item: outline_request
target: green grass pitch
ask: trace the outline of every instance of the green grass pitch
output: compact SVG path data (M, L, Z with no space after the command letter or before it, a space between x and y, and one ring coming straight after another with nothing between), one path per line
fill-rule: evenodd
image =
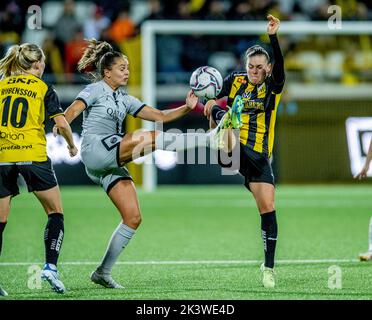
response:
M40 205L35 198L24 190L12 203L12 210L4 236L3 253L0 260L0 282L10 295L4 299L199 299L368 299L372 299L372 263L357 261L358 253L367 249L369 219L372 214L371 186L363 184L344 186L278 186L276 196L279 231L276 260L277 286L273 290L262 288L259 266L263 258L263 250L260 235L260 219L251 195L241 186L184 186L160 187L155 193L149 194L139 191L139 196L143 219L141 226L114 268L113 277L125 286L124 290L105 289L90 282L89 275L101 258L111 234L120 220L118 213L100 187L61 187L65 216L65 237L60 258L59 271L68 291L65 295L56 295L45 282L40 289L33 265L42 266L44 256L43 232L46 220ZM335 265L341 269L341 289L329 289L334 275L328 268Z

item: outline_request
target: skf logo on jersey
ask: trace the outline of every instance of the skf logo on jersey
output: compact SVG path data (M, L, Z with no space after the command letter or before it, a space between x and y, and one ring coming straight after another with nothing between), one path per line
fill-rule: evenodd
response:
M17 78L10 78L7 83L8 84L23 83L27 84L31 84L37 82L37 80L24 78L20 77L15 77Z
M21 133L17 134L12 134L1 131L0 132L0 137L1 139L14 140L20 140L20 139L24 140L25 137L24 134Z

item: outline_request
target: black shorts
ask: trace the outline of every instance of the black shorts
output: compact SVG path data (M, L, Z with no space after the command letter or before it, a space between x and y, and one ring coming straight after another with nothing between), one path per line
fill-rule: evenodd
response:
M254 182L262 182L271 184L275 186L275 182L272 168L269 160L266 155L255 151L244 145L240 143L240 155L239 172L244 178L244 184L248 190L250 190L249 183Z
M22 163L6 164L0 163L0 198L11 196L15 196L19 194L19 189L17 183L18 174L22 175L26 183L29 192L38 191L42 191L50 189L58 185L57 180L49 157L48 160L44 162L32 162L29 164Z

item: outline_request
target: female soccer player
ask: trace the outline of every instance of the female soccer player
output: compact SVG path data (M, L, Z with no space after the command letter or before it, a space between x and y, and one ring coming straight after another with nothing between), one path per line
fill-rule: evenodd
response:
M369 171L370 163L372 159L372 140L371 140L368 152L366 158L365 163L361 171L354 177L359 179L360 180L363 178L367 177L367 172ZM360 261L371 261L372 259L372 216L369 223L369 246L368 251L359 254L359 257Z
M234 72L225 78L223 88L218 98L228 96L228 105L232 106L227 113L217 105L215 100L211 100L206 103L204 110L205 115L209 118L211 127L218 125L224 128L240 129L240 173L245 177L245 186L253 193L261 218L261 229L264 246L265 261L261 268L263 272L263 286L271 288L275 286L274 268L274 259L277 236L277 223L274 202L274 177L270 162L274 139L274 129L277 109L285 81L284 64L283 58L276 34L279 28L280 20L269 14L267 30L273 51L275 63L271 66L269 55L265 49L258 45L251 46L246 52L246 72Z
M127 245L141 222L141 215L135 187L131 177L124 165L132 160L157 149L170 150L181 150L208 145L209 135L201 134L175 134L157 131L152 131L136 133L124 133L124 120L127 114L150 121L169 122L184 116L196 106L198 99L191 91L187 95L186 104L175 109L163 111L150 107L136 98L127 94L125 88L129 78L129 63L127 57L119 52L115 52L109 44L92 39L79 62L78 67L80 71L89 71L95 81L80 92L75 100L65 111L66 120L70 123L83 111L83 125L81 154L88 176L96 183L101 185L121 215L122 221L113 233L101 263L91 275L91 280L96 283L108 288L122 288L122 286L114 281L111 276L112 269L119 255Z
M48 217L44 236L46 261L42 273L42 278L48 281L54 290L59 293L65 293L65 288L57 273L57 262L63 239L64 231L63 213L59 188L51 162L47 156L44 124L46 111L50 119L53 119L60 132L67 142L71 158L77 154L77 149L74 143L70 126L66 121L55 90L41 79L45 66L45 57L43 52L37 45L26 43L21 45L15 45L10 48L4 58L0 60L0 117L1 121L0 132L0 253L2 244L2 236L10 211L11 199L20 193L17 184L18 175L22 175L27 185L29 192L33 192L42 205ZM3 295L7 294L3 289Z

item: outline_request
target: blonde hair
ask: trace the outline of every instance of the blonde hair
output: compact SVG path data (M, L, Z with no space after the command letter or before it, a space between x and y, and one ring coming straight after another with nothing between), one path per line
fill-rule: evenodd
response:
M14 45L9 48L5 56L0 61L0 78L3 78L15 75L21 74L32 68L32 63L39 61L43 58L45 59L45 56L41 48L37 45L28 43L26 43L19 45Z
M128 60L128 58L120 52L114 51L112 47L108 42L98 41L93 38L85 41L89 43L78 63L78 71L89 74L93 79L93 81L98 81L104 79L104 69L108 69L111 70L115 58L123 58Z

